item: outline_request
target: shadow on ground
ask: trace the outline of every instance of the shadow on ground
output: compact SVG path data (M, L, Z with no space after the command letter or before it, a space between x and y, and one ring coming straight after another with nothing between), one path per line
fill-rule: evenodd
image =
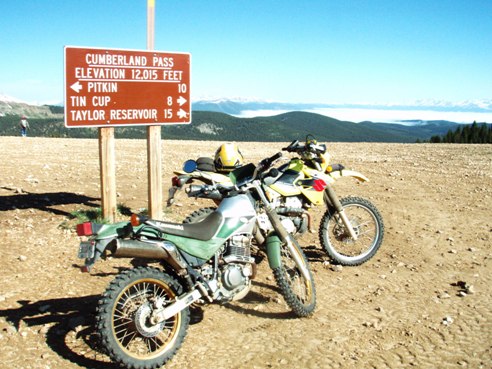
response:
M71 215L67 212L53 207L53 206L76 204L82 204L91 207L96 207L101 206L94 202L99 202L100 199L79 194L66 192L42 193L15 193L15 190L5 187L0 187L3 189L12 191L14 194L6 196L0 196L0 211L7 211L17 209L36 209L58 215L67 216Z

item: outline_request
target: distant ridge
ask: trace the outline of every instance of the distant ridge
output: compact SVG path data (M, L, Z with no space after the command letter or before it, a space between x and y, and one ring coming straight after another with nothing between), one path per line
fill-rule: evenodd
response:
M326 109L364 109L394 111L402 110L411 111L419 111L423 110L437 112L461 112L492 113L492 100L470 100L452 103L447 101L435 100L420 100L412 103L378 104L359 103L355 104L323 103L289 103L244 99L202 99L193 101L193 110L221 112L232 115L240 116L247 112L254 114L255 111L261 112L266 111L272 112L272 116L276 110L279 114L283 112L294 111L310 111Z
M447 121L404 120L398 123L380 123L366 122L356 123L339 120L324 115L306 111L297 111L292 109L309 110L315 105L309 104L298 104L222 99L218 100L197 102L193 104L192 123L188 125L162 126L162 139L180 139L226 141L279 141L286 142L295 139L302 139L308 134L314 134L320 141L331 142L404 142L428 141L434 135L442 136L450 130L454 131L459 123ZM60 106L38 105L31 105L0 94L0 135L19 135L18 126L19 116L27 115L31 126L29 136L56 137L71 137L88 138L97 137L97 128L65 128L63 118L64 108ZM145 138L147 129L141 127L119 127L114 131L117 138ZM246 110L254 111L258 110L268 110L272 112L282 112L275 115L261 116L250 118L240 117L240 113ZM486 102L482 102L482 109L490 109Z
M241 118L222 113L202 111L192 111L192 124L166 126L162 126L162 138L178 140L232 141L275 142L286 142L296 139L303 139L308 134L314 135L318 140L326 142L392 142L411 143L420 140L428 140L435 135L445 135L449 129L454 130L459 124L451 122L428 122L416 125L405 125L367 122L359 123L341 121L318 114L303 112L291 112L269 117ZM97 134L97 128L64 128L63 117L55 118L31 118L29 136L95 138ZM18 116L14 115L0 117L0 135L18 136ZM115 131L116 138L137 138L141 139L146 137L146 127L117 127Z

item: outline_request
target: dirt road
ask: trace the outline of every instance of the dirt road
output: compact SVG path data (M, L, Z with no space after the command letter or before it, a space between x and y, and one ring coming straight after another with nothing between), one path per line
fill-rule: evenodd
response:
M366 197L377 205L385 221L386 231L383 246L374 258L363 266L334 268L321 249L316 234L305 235L301 242L311 263L316 281L318 308L311 318L297 319L292 316L277 290L267 264L261 263L252 291L244 300L223 306L211 305L193 311L192 324L182 347L165 368L390 368L405 367L428 368L492 368L492 145L461 145L329 143L334 161L365 174L371 181L361 185L349 178L338 181L335 188L339 196L356 195ZM80 273L77 256L78 239L71 228L75 223L69 216L74 210L91 209L100 205L97 140L0 137L2 156L0 163L0 368L114 368L106 356L99 352L93 332L93 314L99 295L120 270L128 266L122 259L97 264L91 275ZM118 202L136 211L147 206L146 142L139 140L116 140ZM218 142L163 141L163 173L166 196L173 170L179 169L185 159L213 154ZM283 145L276 143L239 143L246 160L255 162L278 151ZM165 212L167 219L179 221L196 208L209 205L206 201L194 203L182 197L179 205ZM315 224L319 224L322 208L313 212Z

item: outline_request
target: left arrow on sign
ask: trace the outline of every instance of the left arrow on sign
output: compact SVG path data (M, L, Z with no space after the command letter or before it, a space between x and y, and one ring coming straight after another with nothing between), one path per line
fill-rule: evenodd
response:
M78 80L77 82L70 86L74 91L78 93L79 93L81 89L82 91L82 86Z

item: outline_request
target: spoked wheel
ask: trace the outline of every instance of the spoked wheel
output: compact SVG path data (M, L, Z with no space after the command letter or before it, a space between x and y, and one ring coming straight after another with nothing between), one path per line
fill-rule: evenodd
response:
M175 279L154 268L144 267L129 270L120 274L110 284L100 300L97 312L97 328L103 345L111 359L128 368L138 369L143 368L158 368L171 358L183 342L189 323L189 312L188 307L166 321L156 324L152 324L150 318L154 310L172 303L181 292L181 286Z
M306 258L302 250L296 240L292 239L296 255L309 275L308 279L305 278L295 261L294 257L289 250L287 244L282 244L280 249L281 263L279 267L273 269L275 279L287 304L297 316L302 317L308 316L314 311L316 304L316 295L313 277Z
M384 234L384 226L382 218L378 210L372 203L365 199L357 197L348 197L340 200L343 208L357 236L356 240L352 239L339 216L333 208L328 209L321 220L320 231L320 242L332 260L339 264L353 266L360 265L373 257L381 246Z

